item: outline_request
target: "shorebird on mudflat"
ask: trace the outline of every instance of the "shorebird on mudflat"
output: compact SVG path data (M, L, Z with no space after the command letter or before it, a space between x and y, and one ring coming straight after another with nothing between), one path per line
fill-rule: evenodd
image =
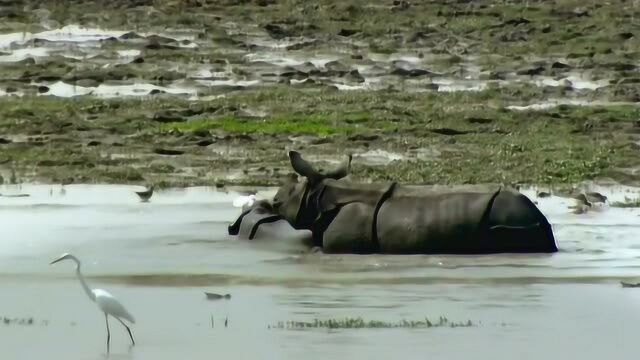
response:
M585 195L588 200L593 204L598 203L600 203L604 204L608 202L608 197L597 192L586 192Z
M153 185L144 191L137 191L135 192L140 198L142 202L148 202L151 197L152 197L154 189L154 185Z

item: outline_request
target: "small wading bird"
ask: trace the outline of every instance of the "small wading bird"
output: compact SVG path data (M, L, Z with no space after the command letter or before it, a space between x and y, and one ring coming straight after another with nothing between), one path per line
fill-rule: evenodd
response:
M243 207L246 205L250 207L252 206L256 199L255 194L251 194L247 196L240 196L235 199L234 198L233 205L235 207Z
M126 329L131 339L132 345L135 345L131 330L123 321L122 318L133 324L135 323L133 316L128 312L118 300L105 290L99 289L90 289L80 270L81 263L76 257L68 253L64 253L58 258L50 263L51 265L64 260L73 260L76 264L76 273L84 290L90 299L95 302L102 312L104 312L107 331L107 349L109 348L110 340L110 333L108 320L108 316L110 315L119 321Z
M578 202L577 205L570 207L570 208L574 209L573 213L579 214L586 213L590 209L598 205L603 205L609 200L606 196L596 192L588 192L586 193L581 193L573 197Z
M154 189L154 185L153 185L146 190L144 191L135 192L140 198L142 202L148 202L151 197L153 194Z

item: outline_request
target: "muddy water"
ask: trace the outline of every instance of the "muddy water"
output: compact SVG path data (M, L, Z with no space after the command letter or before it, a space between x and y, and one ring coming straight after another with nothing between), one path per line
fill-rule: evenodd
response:
M234 358L243 359L320 358L420 358L429 357L455 359L569 358L598 359L613 353L620 359L635 358L636 330L640 315L640 289L621 289L618 280L640 280L639 209L605 208L577 216L566 209L571 202L559 197L536 199L554 226L561 252L552 255L440 256L336 256L305 253L300 246L282 238L250 243L226 236L226 226L239 211L230 205L237 194L202 188L156 192L150 203L139 203L132 186L44 186L0 187L2 195L28 193L31 197L0 197L0 225L3 231L0 246L0 315L11 318L34 318L34 324L0 323L3 359L32 359L45 354L50 359L106 359L104 318L87 299L74 276L72 263L47 264L60 253L70 251L84 261L83 269L93 287L107 288L126 305L138 320L133 329L138 345L130 349L126 333L116 321L112 322L112 347L108 359ZM473 321L473 328L305 330L268 329L277 322L352 317L387 321L436 319L441 315L455 321ZM612 201L639 195L632 189L603 189ZM206 301L203 291L232 294L231 300ZM274 192L266 188L257 195L264 198Z
M425 49L399 49L397 53L389 55L370 53L359 59L353 59L349 54L352 44L336 40L324 48L314 50L296 49L296 45L317 43L312 39L273 40L267 33L253 29L243 35L238 46L212 45L212 41L199 39L202 30L192 29L153 31L135 31L131 29L113 29L89 28L69 24L58 28L35 33L17 32L0 34L0 66L21 64L27 69L30 63L43 65L52 60L57 65L68 64L71 70L61 78L57 75L46 81L38 77L25 79L23 72L9 72L3 77L25 83L18 87L15 81L6 84L0 80L0 96L15 96L34 95L37 87L39 95L61 97L90 96L108 98L149 96L160 93L196 100L208 100L213 95L285 82L289 84L323 88L327 86L343 91L373 91L390 88L410 92L444 92L481 91L493 87L504 87L525 83L540 87L565 88L590 92L611 86L611 76L596 80L589 72L569 70L552 75L520 75L515 71L505 72L505 80L486 80L489 72L476 63L478 59L472 56L461 60L459 65L442 67L443 56L434 54L421 54ZM172 52L183 55L181 60L159 60L147 46L159 39L168 44ZM217 57L223 52L225 67L195 62L193 56L207 53ZM104 73L119 66L134 70L136 75L123 77ZM93 79L90 86L78 86L74 80L79 72L80 80ZM165 72L170 81L156 82L158 71ZM228 30L225 36L235 36L235 30Z

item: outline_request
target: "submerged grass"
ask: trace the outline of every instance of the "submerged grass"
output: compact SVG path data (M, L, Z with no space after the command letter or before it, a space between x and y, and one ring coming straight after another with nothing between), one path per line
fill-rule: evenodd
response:
M453 328L458 327L471 327L476 326L470 319L465 322L453 322L441 315L438 320L433 321L426 318L423 320L413 320L409 321L404 319L396 322L390 322L374 320L365 320L361 317L353 318L348 317L343 319L327 319L325 320L315 319L309 322L303 321L293 321L279 322L274 325L268 327L272 329L285 329L289 330L298 329L316 329L320 328L333 329L340 329L387 328L406 328L415 329L424 328L447 327Z

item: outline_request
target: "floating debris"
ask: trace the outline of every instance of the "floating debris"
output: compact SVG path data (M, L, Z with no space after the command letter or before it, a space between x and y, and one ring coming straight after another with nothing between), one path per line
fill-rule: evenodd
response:
M0 323L8 326L9 325L14 325L31 326L36 324L36 320L32 317L24 318L12 318L0 316ZM39 324L44 326L48 325L49 321L47 320L41 320Z
M210 300L230 299L232 295L228 294L224 294L224 295L214 293L206 292L205 293L206 297L209 301Z
M621 280L621 284L623 288L635 288L640 287L640 283L629 283L622 281Z

